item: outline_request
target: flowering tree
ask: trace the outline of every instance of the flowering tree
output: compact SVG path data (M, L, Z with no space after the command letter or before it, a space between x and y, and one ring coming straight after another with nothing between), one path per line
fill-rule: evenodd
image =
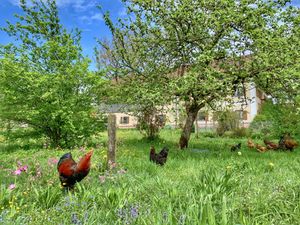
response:
M299 67L299 9L295 7L287 7L288 0L278 1L268 0L222 1L208 0L204 1L186 0L164 0L160 1L144 0L123 0L128 12L128 17L114 24L106 13L105 20L113 35L113 46L106 46L113 57L113 61L110 65L116 75L127 77L152 77L156 83L161 83L160 96L167 90L166 100L171 99L170 96L176 96L184 103L186 111L186 119L179 142L181 148L187 147L193 123L199 110L206 106L213 106L215 102L225 100L232 95L237 88L244 87L246 82L254 82L262 89L281 98L286 94L290 97L294 95L299 85L299 73L296 72ZM147 98L152 96L146 91L136 92ZM148 88L152 85L149 83Z

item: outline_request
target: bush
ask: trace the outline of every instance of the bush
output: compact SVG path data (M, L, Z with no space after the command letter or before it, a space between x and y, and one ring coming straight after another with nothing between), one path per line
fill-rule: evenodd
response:
M200 134L204 137L213 138L217 138L218 136L218 134L214 131L203 131L205 132L200 132Z
M158 111L154 106L153 108L149 107L143 110L137 115L138 119L137 129L139 129L141 133L145 136L150 140L154 140L154 139L158 138L160 129L164 127L165 125L166 119L164 115L158 113Z
M250 129L255 133L260 133L264 136L269 136L277 138L283 134L286 133L296 134L300 127L300 116L296 109L296 107L292 104L274 104L270 101L266 101L262 106L261 113L256 116L253 121L250 125Z
M241 127L242 128L237 128L233 130L233 133L234 137L245 137L249 136L249 130L247 128Z
M214 115L216 117L213 119L217 120L218 124L216 131L219 136L223 136L226 131L231 131L235 129L239 128L240 122L239 116L234 112L227 110L226 111L222 111L218 112Z

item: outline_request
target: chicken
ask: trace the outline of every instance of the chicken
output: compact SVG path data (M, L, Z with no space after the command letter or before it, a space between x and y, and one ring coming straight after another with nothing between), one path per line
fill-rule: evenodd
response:
M281 150L286 150L285 143L285 137L283 134L280 138L278 145L278 148Z
M266 152L267 150L267 148L258 144L255 145L255 146L257 150L258 151L262 153Z
M250 139L248 139L247 144L248 148L255 148L255 146L254 142Z
M294 148L298 146L298 145L297 141L293 140L290 135L291 134L287 134L286 136L285 134L284 141L285 148L291 151L293 151Z
M231 151L234 151L242 149L241 148L241 143L237 143L239 144L234 145L231 147Z
M150 152L150 161L155 162L155 163L160 165L162 166L166 163L168 155L168 153L169 149L166 147L163 148L158 154L155 152L155 148L152 146L151 145Z
M59 171L59 176L61 183L62 186L68 189L73 189L74 186L76 182L80 182L81 180L87 176L90 170L90 165L91 157L93 153L93 150L92 150L86 154L82 157L78 163L74 161L70 152L63 155L60 159L57 165L58 173Z
M276 150L279 148L279 145L273 142L269 141L265 139L264 138L264 142L267 148L267 149Z

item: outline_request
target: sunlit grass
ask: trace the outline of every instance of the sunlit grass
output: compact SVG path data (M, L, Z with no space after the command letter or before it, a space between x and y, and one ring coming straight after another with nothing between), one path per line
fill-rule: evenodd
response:
M164 130L161 134L161 139L153 142L148 142L136 131L120 130L118 136L117 167L111 171L105 171L106 142L107 138L105 132L99 136L99 144L93 155L91 172L81 183L77 184L74 192L65 193L60 187L55 160L69 150L42 149L35 146L25 151L21 148L8 150L8 145L0 154L0 224L110 224L242 224L300 224L300 211L299 207L300 197L300 162L298 149L294 152L269 152L262 154L246 148L246 139L242 140L242 146L241 155L230 152L230 145L237 143L241 139L205 138L201 135L198 140L193 136L190 144L190 148L184 151L178 150L177 143L180 132L172 130ZM149 145L154 145L158 150L166 145L170 148L170 155L165 166L161 167L149 162ZM71 151L77 161L87 149L77 148ZM21 166L28 165L28 169L15 176L14 172ZM12 189L8 189L11 184L16 186Z

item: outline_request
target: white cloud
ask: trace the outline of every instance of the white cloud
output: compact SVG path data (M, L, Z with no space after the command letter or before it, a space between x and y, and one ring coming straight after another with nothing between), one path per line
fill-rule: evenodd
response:
M93 20L101 20L99 21L103 20L103 17L101 13L97 13L95 14L90 18Z
M103 18L101 13L98 13L94 14L90 16L87 16L85 15L78 18L84 23L90 24L94 22L95 21L103 21Z

